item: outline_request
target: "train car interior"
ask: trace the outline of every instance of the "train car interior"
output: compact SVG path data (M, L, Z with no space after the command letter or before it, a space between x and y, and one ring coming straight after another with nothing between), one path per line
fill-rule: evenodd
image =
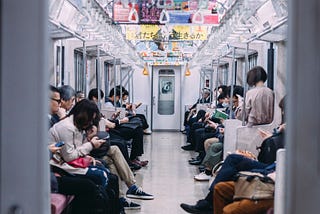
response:
M153 0L0 0L0 82L0 138L0 213L25 214L43 213L62 214L140 214L227 213L248 214L263 213L288 214L317 213L320 196L320 113L316 109L320 102L316 87L320 78L319 36L320 30L320 3L316 0L301 1L297 0Z

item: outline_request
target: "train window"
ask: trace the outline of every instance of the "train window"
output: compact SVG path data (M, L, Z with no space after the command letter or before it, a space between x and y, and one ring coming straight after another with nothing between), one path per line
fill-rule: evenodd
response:
M161 115L173 115L174 113L175 85L175 78L174 74L175 74L174 70L159 70L159 74L158 95L158 114Z
M64 78L65 80L64 73L64 58L65 50L64 46L57 46L56 49L56 65L55 80L55 84L56 86L60 85L64 85Z
M248 57L249 61L249 70L258 64L257 63L258 54L256 53L257 54L253 54Z
M226 64L220 67L222 68L219 68L223 71L221 72L222 74L222 79L223 77L222 81L223 86L224 85L228 85L228 78L229 68L229 64Z
M77 91L81 91L85 92L85 83L86 85L85 79L86 79L84 71L83 58L83 53L82 53L78 51L74 51L74 61L75 79L75 90Z

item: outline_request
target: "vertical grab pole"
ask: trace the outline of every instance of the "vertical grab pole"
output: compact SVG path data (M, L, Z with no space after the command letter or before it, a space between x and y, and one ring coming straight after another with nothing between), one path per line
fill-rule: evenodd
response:
M101 85L100 78L100 51L99 46L95 46L97 47L97 52L96 67L96 78L98 97L98 107L100 111L101 109L101 98L100 83Z
M243 73L243 86L244 90L243 99L243 104L242 109L245 110L246 100L246 93L248 89L247 88L246 78L249 67L248 50L249 52L249 43L246 44L245 62L245 71ZM243 111L242 116L242 126L245 126L246 111Z
M200 81L199 90L199 94L200 96L199 97L201 97L202 96L201 91L202 87L202 83L203 79L202 81L203 77L203 71L201 67L200 76ZM198 103L200 103L201 99L199 98L199 101Z
M133 72L135 71L131 70L131 76L130 74L131 82L131 89L130 93L132 97L132 103L134 103L134 94L133 96L134 92L133 77Z
M87 72L86 67L87 69L86 62L87 57L86 54L86 44L84 40L83 42L83 73L82 78L83 76L82 83L82 87L81 87L83 91L83 92L87 98L86 80L87 82L86 74Z
M231 83L230 98L230 107L229 118L232 119L233 107L233 93L234 89L235 75L236 70L235 65L236 64L235 61L235 52L236 48L234 46L232 49L232 79Z
M217 61L216 77L216 94L215 92L216 105L217 107L218 101L217 96L218 92L219 80L219 70L220 60L220 56Z
M210 106L212 104L213 98L213 74L214 70L212 65L210 80L211 78L210 83Z
M121 63L121 59L119 59L119 65L120 63L119 68L119 74L120 76L119 75L120 83L120 107L122 107L122 74Z
M113 89L114 87L114 93L116 89L116 75L117 77L116 72L116 63L117 61L115 56L114 58L114 64L113 62L114 70L114 85ZM114 108L116 105L116 99L114 99Z
M62 72L63 72L62 63L63 54L62 51L63 48L62 39L60 41L60 45L59 49L60 47L59 58L59 81L58 86L60 86L64 85L64 84L63 77L64 79Z

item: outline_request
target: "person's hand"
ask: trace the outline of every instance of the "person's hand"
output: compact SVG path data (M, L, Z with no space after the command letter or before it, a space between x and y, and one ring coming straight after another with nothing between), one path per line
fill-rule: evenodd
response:
M55 143L48 146L50 151L53 153L55 153L60 150L61 150L61 147L56 147L55 144Z
M217 124L210 120L206 121L208 122L208 125L214 129L218 128L217 127Z
M224 134L224 128L221 128L220 126L219 131L221 134Z
M116 127L116 124L112 122L107 119L106 118L105 123L106 127L112 129Z
M97 131L98 131L97 127L93 125L90 129L86 131L88 141L89 140L90 141L93 137L97 135Z
M276 172L275 171L266 175L269 177L274 181L276 181Z
M57 113L56 113L59 117L61 119L65 118L67 114L65 109L61 107L59 107L59 109Z
M272 133L269 132L260 128L258 128L259 133L263 140L264 140L272 136Z
M90 141L94 148L99 148L105 141L106 140L100 139L96 136L92 138L91 141Z
M285 122L284 124L281 124L278 129L279 132L283 132L285 130L286 126Z
M238 99L238 106L240 106L240 108L243 104L243 97L241 95L237 94L236 95Z
M129 118L128 117L124 117L124 118L120 120L120 123L125 123L129 122Z

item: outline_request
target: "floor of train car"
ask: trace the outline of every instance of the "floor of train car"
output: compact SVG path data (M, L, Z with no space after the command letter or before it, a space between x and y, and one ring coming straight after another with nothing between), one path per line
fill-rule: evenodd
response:
M127 210L126 214L133 214L137 213L144 214L173 214L186 213L180 207L180 203L189 203L193 204L198 200L203 198L208 192L208 182L198 182L193 179L194 175L198 173L198 166L193 166L188 164L188 160L192 157L196 155L194 152L185 151L180 148L186 141L186 136L179 132L153 132L152 135L146 136L144 138L144 145L145 153L141 159L147 159L150 161L147 167L143 168L137 172L135 177L138 185L141 185L146 192L154 194L155 198L154 200L131 200L140 204L141 204L141 210Z

